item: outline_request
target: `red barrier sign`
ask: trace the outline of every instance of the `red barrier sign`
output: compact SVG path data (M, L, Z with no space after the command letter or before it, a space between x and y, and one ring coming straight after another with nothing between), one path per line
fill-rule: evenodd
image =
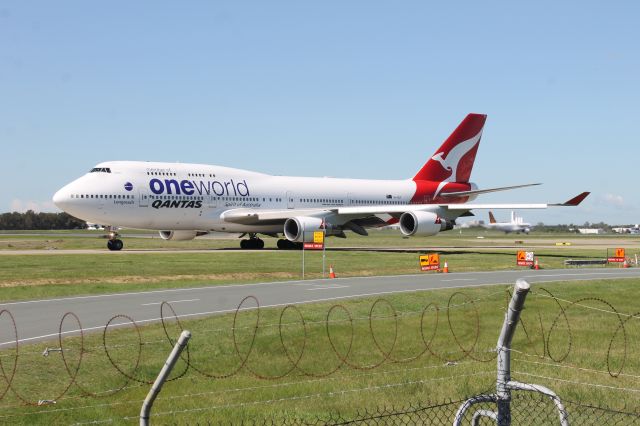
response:
M437 270L440 269L440 265L439 254L435 254L421 255L419 256L421 269L423 271Z
M520 266L533 266L534 264L534 252L521 251L517 251L517 265Z
M620 263L624 262L625 258L625 249L623 248L616 248L614 251L614 255L612 256L608 256L608 262L611 263Z

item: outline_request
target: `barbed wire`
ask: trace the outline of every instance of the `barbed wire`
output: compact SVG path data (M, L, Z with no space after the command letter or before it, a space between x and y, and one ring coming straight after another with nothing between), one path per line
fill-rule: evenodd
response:
M571 305L575 305L583 308L613 315L620 316L631 317L639 319L636 314L627 314L621 313L616 310L608 302L603 299L594 297L581 299L578 301L571 301L566 299L560 298L554 295L550 294L536 293L538 292L531 291L532 295L544 298L551 298L557 301L561 301ZM608 305L612 307L612 309L608 310L587 305L581 304L581 301L592 300L599 301Z
M592 373L605 374L611 376L611 373L608 371L592 369L568 364L547 363L538 361L532 361L524 359L516 359L520 362L537 365L551 367L555 368L570 369L583 372ZM511 347L510 351L514 353L528 357L534 357L538 358L538 356L525 353L521 351L515 350ZM622 373L615 377L625 377L637 379L640 379L640 375L637 375Z
M324 320L308 321L297 306L291 305L285 306L280 312L279 322L267 325L260 320L260 304L254 296L248 296L239 303L233 315L233 323L230 329L232 337L232 346L237 362L236 367L222 374L213 374L194 364L190 354L192 350L190 344L183 354L184 367L179 374L173 376L170 380L178 380L190 370L210 378L218 379L231 377L244 369L258 379L275 380L296 372L309 377L329 377L344 366L357 370L368 370L375 369L386 363L408 363L426 355L431 355L444 362L458 362L463 359L477 357L475 347L479 338L480 326L476 304L493 298L503 290L479 297L472 298L460 293L453 294L444 307L431 302L420 310L400 312L386 299L378 299L371 305L368 315L355 317L344 305L332 305L328 310ZM152 378L142 377L140 369L145 346L167 343L172 346L175 342L169 327L182 330L180 318L169 303L163 302L161 306L161 322L166 340L143 341L139 324L131 317L124 315L112 316L102 330L102 345L86 346L84 329L80 320L75 314L70 312L63 315L58 328L58 345L64 371L67 378L50 401L62 400L73 386L82 394L76 398L109 396L129 388L150 384ZM277 327L281 349L290 366L279 374L266 375L254 369L249 362L253 353L258 331L268 327ZM0 370L6 386L0 394L0 400L10 391L25 405L38 405L40 399L30 398L16 387L14 381L21 357L39 355L39 351L22 352L15 321L8 310L0 311L0 318L8 318L15 343L12 352L3 351L0 361ZM122 379L117 386L98 391L79 380L86 353L101 349L112 368ZM324 325L324 334L337 362L326 371L310 371L301 365L309 338L308 327ZM419 314L421 344L412 355L398 356L399 320L414 317ZM449 311L473 306L475 319L474 344L466 348L457 335ZM373 352L379 358L371 363L359 363L352 359L356 321L367 321ZM432 343L440 327L439 315L442 309L448 313L449 333L454 336L460 351L439 353L434 350ZM293 326L301 326L303 343L296 351L286 343L284 329ZM135 337L132 343L112 342L110 338L112 329L124 327L132 330L128 334ZM381 321L391 322L394 332L384 344L378 335L377 324ZM335 339L333 327L338 325L348 325L347 330L341 330L341 340L346 336L349 344L342 348ZM253 325L238 324L239 312L255 311ZM237 332L250 330L248 346L240 347ZM133 348L133 353L125 360L117 358L114 350ZM425 333L427 313L435 315L435 322L429 335ZM285 317L290 317L289 312L298 317L298 321L285 321ZM67 337L73 337L74 344L67 345ZM69 335L68 329L73 329L76 335ZM456 300L463 296L462 303Z
M611 390L622 391L627 392L640 393L640 389L633 388L619 387L609 385L597 384L572 380L551 377L529 373L512 369L512 373L519 374L524 376L553 381L583 386L598 388L602 388Z

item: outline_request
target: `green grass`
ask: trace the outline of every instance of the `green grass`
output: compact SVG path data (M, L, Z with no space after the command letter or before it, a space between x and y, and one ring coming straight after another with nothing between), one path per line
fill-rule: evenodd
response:
M337 305L323 303L302 305L297 308L259 310L240 311L235 322L232 314L180 322L182 327L193 332L189 353L190 367L184 376L165 385L154 407L154 424L190 424L211 422L238 423L244 420L325 419L337 411L347 418L359 410L462 398L495 388L495 346L511 286L490 286L459 291L442 290L342 301ZM622 314L633 314L639 310L640 279L553 283L533 286L513 343L513 379L549 386L565 399L618 409L638 410L637 390L640 386L640 360L637 356L640 343L640 325L635 317L625 323L624 332L618 327L622 318L608 312L614 308ZM108 420L118 423L134 422L150 385L139 383L153 380L171 349L163 328L158 324L140 327L140 336L132 328L107 331L105 341L112 361L106 356L101 333L86 335L82 353L79 338L67 337L62 341L70 371L74 371L82 357L75 384L53 406L29 407L13 393L30 402L56 398L71 383L60 354L40 355L45 346L57 346L56 342L22 346L12 390L0 402L0 422L22 424L77 423ZM0 353L4 372L11 371L15 362L9 349ZM180 326L168 315L166 329L173 339L180 333ZM0 317L4 341L8 340L7 317ZM187 366L183 359L176 367L172 377L179 376ZM543 287L559 298L567 318ZM63 331L77 327L71 319L63 324ZM614 378L608 370L621 374ZM581 302L574 305L561 300Z
M114 254L84 255L62 254L50 255L0 256L0 301L79 294L93 294L120 291L129 291L188 286L224 284L239 282L277 281L301 278L302 252L281 252L242 252L180 253ZM411 274L420 273L417 253L387 253L352 251L326 251L325 270L331 265L340 277L353 276ZM506 270L519 268L515 265L515 250L496 250L489 251L439 250L442 262L447 261L450 271L457 272L480 270ZM563 267L564 258L602 257L600 252L595 250L566 250L560 254L551 248L537 251L542 266L547 269ZM322 277L322 252L306 252L305 257L305 278L318 278Z
M93 294L178 287L287 280L301 278L302 253L298 251L264 251L244 252L236 249L237 239L208 239L185 242L169 242L154 238L126 238L127 249L134 253L111 253L102 247L105 242L99 231L75 231L67 233L60 232L61 237L0 235L0 247L19 247L44 247L50 244L55 250L36 250L43 254L0 254L0 301L8 301L83 294ZM346 240L334 238L328 240L328 247L338 249L326 251L325 272L331 264L340 277L354 276L409 274L419 273L417 252L400 251L422 245L420 252L438 251L452 272L516 269L515 252L519 249L534 250L543 268L561 268L566 258L605 258L608 246L622 245L627 248L627 255L632 257L639 252L640 238L634 237L579 238L574 235L542 235L516 236L484 231L466 231L462 234L446 233L430 238L402 239L395 232L374 231L369 238L352 235ZM318 278L322 276L322 253L306 251L305 278ZM390 247L401 250L396 252L356 251L339 251L346 245L367 248ZM70 248L95 249L100 251L84 254L71 254L65 250ZM188 250L183 252L162 253L164 249L178 247ZM570 240L574 245L556 247L554 242ZM89 237L77 237L77 232L88 232ZM267 245L273 245L275 240L268 237ZM135 252L138 248L152 251ZM513 244L521 239L524 244Z
M522 241L531 246L553 244L557 242L570 241L575 244L604 240L639 245L640 237L633 235L608 235L598 236L557 233L505 234L500 232L477 229L466 229L461 232L451 231L425 238L402 238L397 230L372 230L367 238L350 232L347 239L331 238L327 240L328 247L377 247L381 246L402 247L439 247L443 246L464 247L513 245L517 241ZM105 249L106 243L104 231L82 230L66 231L0 231L0 250L14 249L49 250L80 249ZM161 239L157 232L132 230L121 230L121 234L127 250L153 249L238 249L240 240L234 235L219 234L219 238L201 237L191 241L166 241ZM266 248L275 248L277 239L265 237ZM43 236L37 234L48 234Z

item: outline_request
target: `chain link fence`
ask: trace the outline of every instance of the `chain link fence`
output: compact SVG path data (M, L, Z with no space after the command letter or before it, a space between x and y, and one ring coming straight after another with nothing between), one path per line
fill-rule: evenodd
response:
M451 401L439 404L415 404L404 407L380 407L363 411L351 416L344 416L337 413L321 418L303 420L282 418L248 420L241 423L246 426L269 425L306 426L331 425L388 425L392 426L417 425L451 425L462 401ZM558 425L560 422L553 402L547 397L530 393L514 393L512 399L512 415L511 426L528 425ZM565 401L569 425L588 425L607 426L640 425L640 413L620 411L581 404L577 402ZM475 425L480 426L496 426L496 421L486 417L480 417ZM495 404L487 403L481 403L476 406L477 410L495 410ZM474 412L470 412L464 417L463 424L472 426ZM213 422L209 424L215 425L226 424L223 422Z

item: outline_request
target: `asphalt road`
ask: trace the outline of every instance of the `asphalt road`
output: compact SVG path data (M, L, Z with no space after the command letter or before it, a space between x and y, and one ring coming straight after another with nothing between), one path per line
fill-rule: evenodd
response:
M85 331L102 329L112 317L118 314L127 315L135 320L137 325L160 320L160 306L163 301L170 302L177 314L182 318L233 312L244 297L251 295L258 299L262 307L269 307L370 296L378 296L395 293L446 288L452 288L514 283L517 278L525 278L531 283L561 281L627 278L640 278L640 268L620 269L604 269L591 269L533 270L436 274L412 275L295 281L163 290L143 292L71 297L0 304L0 309L9 310L15 318L19 341L26 342L57 338L60 321L65 313L72 312L78 316ZM8 317L5 313L0 318L0 327L3 327L1 347L13 344L12 333L7 333ZM126 321L117 321L111 325L127 325ZM72 333L72 323L68 323L67 332Z

